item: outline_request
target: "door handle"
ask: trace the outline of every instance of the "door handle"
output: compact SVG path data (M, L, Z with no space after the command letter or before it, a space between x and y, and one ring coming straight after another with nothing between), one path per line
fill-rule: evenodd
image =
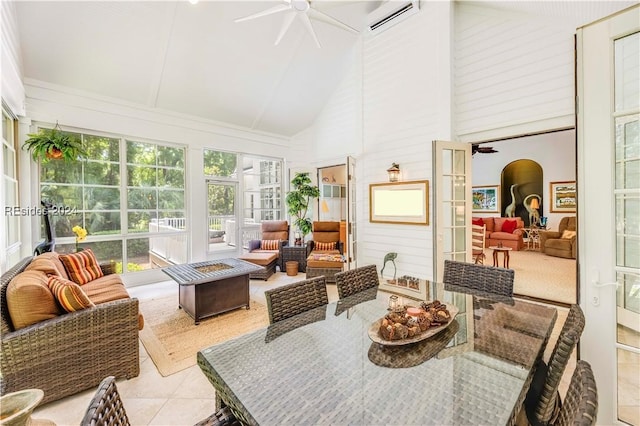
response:
M599 271L593 268L592 273L593 278L591 281L592 287L596 290L592 290L590 299L592 304L595 306L599 306L600 302L600 289L606 287L616 287L616 290L620 284L616 281L612 282L605 282L603 283L599 282Z

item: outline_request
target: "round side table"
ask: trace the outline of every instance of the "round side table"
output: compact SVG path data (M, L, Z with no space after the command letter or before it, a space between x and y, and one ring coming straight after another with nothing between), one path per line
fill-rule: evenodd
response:
M488 248L493 250L493 266L495 267L499 266L498 256L498 252L503 254L503 267L505 268L509 268L509 252L513 249L509 247L489 246L491 247Z

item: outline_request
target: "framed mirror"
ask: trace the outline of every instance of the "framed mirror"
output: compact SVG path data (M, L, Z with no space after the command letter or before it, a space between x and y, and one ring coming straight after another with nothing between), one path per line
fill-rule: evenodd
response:
M412 181L388 183L370 184L369 189L369 208L370 222L375 223L388 223L422 225L429 225L429 180L421 180L419 181Z

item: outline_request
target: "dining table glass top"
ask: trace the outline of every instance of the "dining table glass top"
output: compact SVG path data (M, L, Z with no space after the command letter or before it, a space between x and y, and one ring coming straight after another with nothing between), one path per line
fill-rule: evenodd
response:
M198 353L198 363L216 389L218 397L246 423L265 425L300 424L331 424L372 425L379 424L488 425L507 424L516 414L526 394L535 364L542 355L557 315L555 309L536 304L440 284L430 283L430 298L455 305L459 311L455 319L441 332L423 341L401 346L388 346L373 342L368 334L371 325L387 314L389 294L372 289L282 321L268 327L204 349ZM419 306L419 301L405 299L405 304Z

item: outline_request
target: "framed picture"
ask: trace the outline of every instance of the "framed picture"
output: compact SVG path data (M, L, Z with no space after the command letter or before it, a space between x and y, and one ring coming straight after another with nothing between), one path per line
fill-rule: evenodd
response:
M576 196L576 181L563 181L561 182L550 182L550 195L551 201L550 206L550 211L555 213L576 212L577 203Z
M500 185L491 185L487 186L472 186L472 208L473 212L496 213L500 213Z
M416 225L429 225L429 180L422 180L420 181L411 181L390 183L370 184L369 189L369 199L370 203L369 208L370 222L375 223L390 223Z

